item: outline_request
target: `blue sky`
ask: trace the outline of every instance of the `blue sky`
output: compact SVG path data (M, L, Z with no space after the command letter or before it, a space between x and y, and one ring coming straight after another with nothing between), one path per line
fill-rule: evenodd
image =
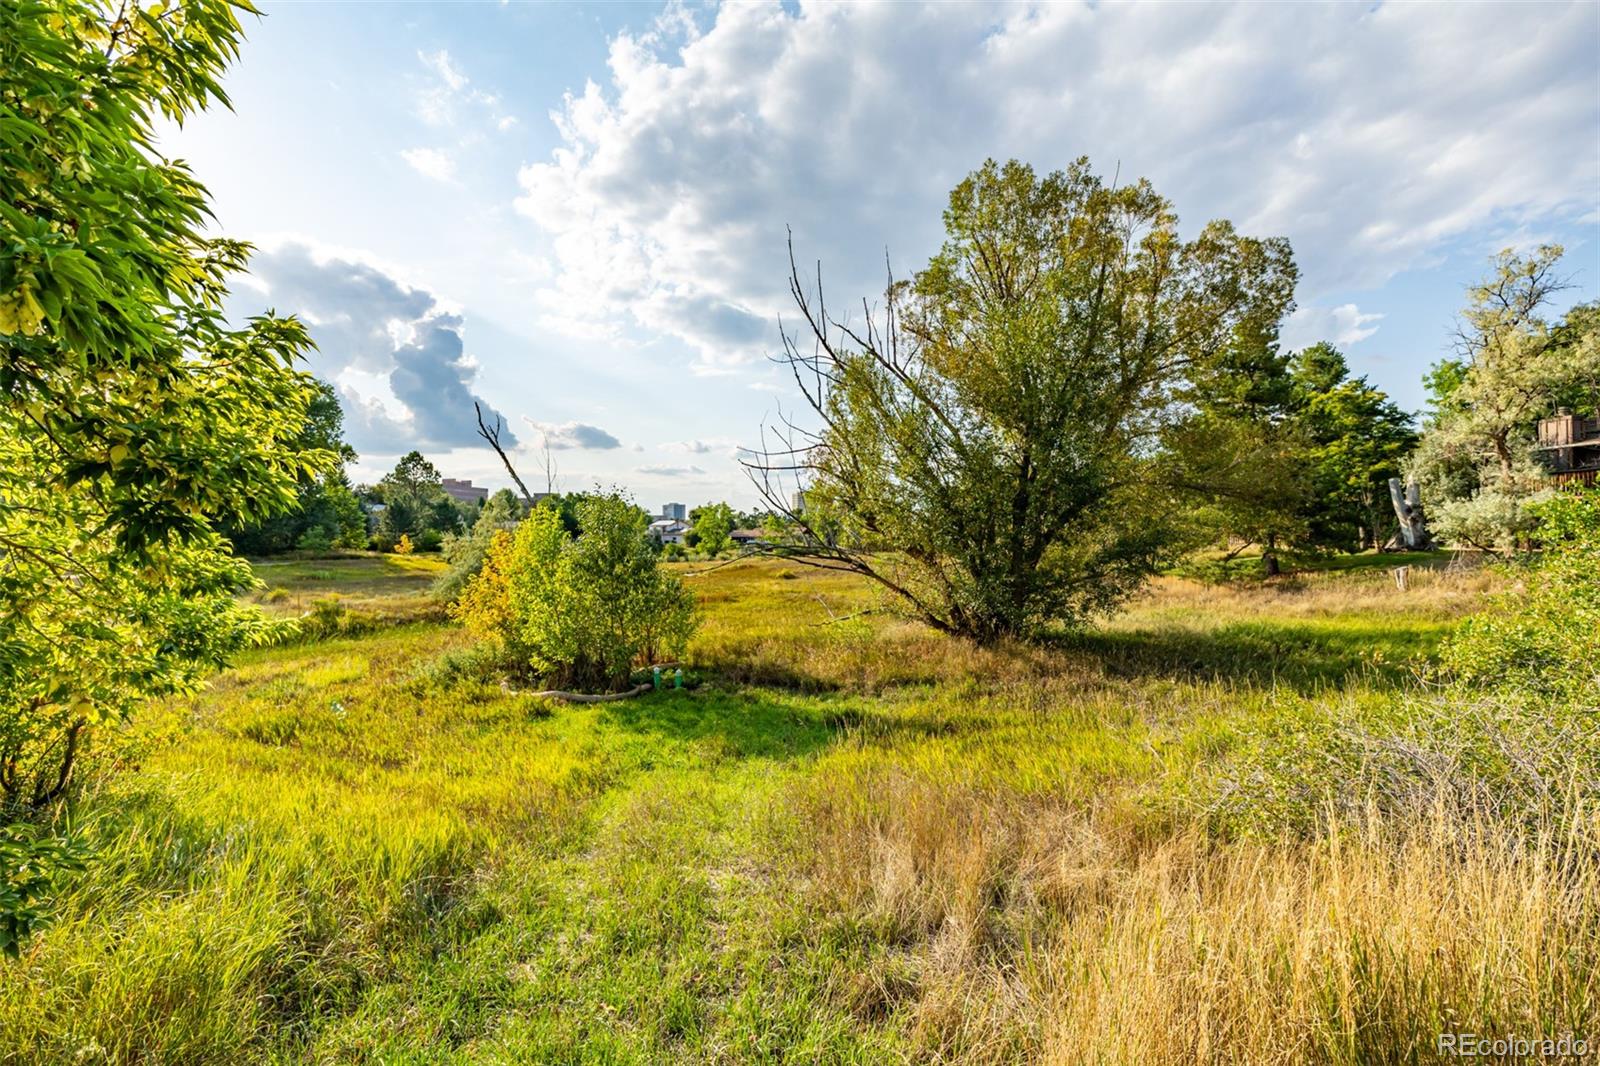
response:
M1420 374L1445 352L1462 293L1498 248L1555 240L1567 246L1568 300L1595 298L1600 262L1600 5L1027 5L267 4L226 84L234 103L164 132L163 150L188 160L212 191L219 227L262 248L236 306L303 314L322 347L311 367L343 390L360 477L373 478L415 444L450 474L503 485L497 459L473 442L471 401L478 397L506 417L527 479L547 441L565 488L620 484L643 503L755 500L732 455L791 396L767 359L786 300L784 226L792 226L802 260L822 259L832 299L842 304L879 288L883 250L908 274L937 246L944 194L985 156L1018 157L1047 170L1086 154L1098 169L1150 177L1192 231L1212 216L1293 241L1303 277L1286 343L1331 339L1407 409L1421 406Z

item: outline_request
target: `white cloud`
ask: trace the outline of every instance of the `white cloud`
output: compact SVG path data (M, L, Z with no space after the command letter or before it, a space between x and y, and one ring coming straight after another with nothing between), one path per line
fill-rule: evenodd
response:
M430 148L414 148L404 150L400 153L405 162L422 175L443 182L452 182L455 177L455 161L448 153L442 150Z
M740 450L739 442L731 438L718 437L707 439L695 439L663 443L661 447L664 451L679 452L695 455L720 454L736 456Z
M459 91L465 88L469 80L455 65L447 50L441 49L433 53L419 52L418 56L425 66L434 72L445 86L453 91Z
M417 57L432 76L417 95L416 115L429 125L447 127L457 125L464 113L484 115L496 129L505 132L517 124L517 118L503 111L498 94L472 87L470 79L445 49L433 52L419 51Z
M707 471L696 465L677 466L662 464L636 467L636 472L643 474L666 477L696 477L705 475Z
M586 450L610 450L623 447L618 438L600 427L575 421L559 424L540 422L524 419L539 434L542 446L555 450L581 449Z
M564 144L546 161L522 168L517 208L549 232L560 272L537 296L550 324L601 333L630 322L689 342L703 371L741 367L774 346L774 318L785 309L785 224L793 225L801 266L823 259L835 307L880 291L885 246L903 273L918 267L940 240L939 214L950 187L986 156L1019 157L1049 170L1085 153L1103 173L1149 177L1194 230L1209 217L1229 217L1248 233L1289 236L1303 269L1302 298L1377 285L1488 225L1520 226L1591 211L1600 187L1600 105L1590 48L1600 28L1600 7L1584 2L1530 9L1495 5L890 5L723 5L696 26L688 8L675 5L649 33L612 41L608 85L589 84L552 114ZM1371 331L1372 319L1341 318L1346 336Z
M1282 339L1284 346L1290 349L1299 349L1321 341L1327 341L1340 346L1353 345L1378 332L1378 323L1384 316L1380 313L1363 313L1355 303L1347 303L1336 307L1300 307L1290 315L1284 325Z

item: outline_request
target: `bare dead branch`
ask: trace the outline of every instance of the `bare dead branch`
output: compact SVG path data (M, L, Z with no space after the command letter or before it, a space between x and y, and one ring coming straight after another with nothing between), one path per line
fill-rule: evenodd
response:
M474 405L479 435L490 445L500 458L508 473L525 499L531 504L534 498L518 474L500 440L503 424L500 416L496 414L493 427L486 424L480 405L475 400Z

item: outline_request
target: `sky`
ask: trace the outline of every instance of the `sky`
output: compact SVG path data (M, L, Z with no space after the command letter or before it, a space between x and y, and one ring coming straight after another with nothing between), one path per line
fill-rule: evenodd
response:
M1446 354L1464 292L1501 248L1564 244L1567 304L1600 294L1600 3L1563 4L780 4L266 3L225 86L232 102L162 130L161 151L187 161L211 191L218 230L257 244L250 275L234 286L234 313L297 313L319 343L308 367L340 388L359 480L374 480L414 447L448 475L499 488L510 480L476 435L473 402L502 417L523 479L542 489L546 447L561 489L620 486L642 504L757 501L735 452L799 399L771 359L787 304L787 233L802 264L822 263L829 300L841 306L881 293L886 253L898 275L913 274L939 246L947 192L987 157L1021 159L1046 172L1084 156L1105 176L1146 177L1174 204L1187 235L1222 217L1250 235L1288 237L1302 276L1284 345L1331 341L1408 411L1423 406L1422 373Z

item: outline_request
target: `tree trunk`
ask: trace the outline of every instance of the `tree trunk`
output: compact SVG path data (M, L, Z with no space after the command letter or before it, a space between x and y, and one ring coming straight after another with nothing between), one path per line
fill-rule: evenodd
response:
M1268 533L1263 550L1262 559L1265 576L1271 577L1277 576L1282 572L1276 552L1276 533Z
M1428 531L1420 497L1420 488L1415 481L1403 486L1400 478L1390 478L1389 485L1391 500L1400 524L1401 536L1406 547L1411 550L1424 550L1430 545L1431 539Z

